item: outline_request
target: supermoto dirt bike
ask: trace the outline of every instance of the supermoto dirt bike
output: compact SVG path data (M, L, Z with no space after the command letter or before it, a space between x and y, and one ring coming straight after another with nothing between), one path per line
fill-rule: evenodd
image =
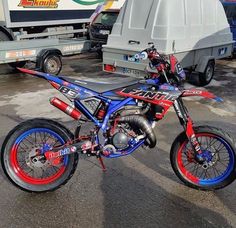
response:
M142 61L149 59L149 68L157 69L155 73L149 73L145 80L133 79L126 79L120 84L111 84L97 83L62 77L55 77L51 75L26 69L18 69L21 71L45 79L56 89L68 98L75 105L72 106L55 97L50 100L51 104L76 120L78 125L77 129L74 134L57 122L46 119L35 119L24 122L13 129L7 136L3 144L1 154L1 164L6 175L13 184L23 190L31 192L43 192L55 190L66 183L72 176L76 169L80 153L98 158L104 171L106 170L102 158L116 158L129 155L142 146L153 148L157 145L154 130L155 123L161 120L172 106L175 110L184 131L177 136L171 148L170 159L174 171L181 181L193 188L204 190L211 190L223 188L233 182L236 177L236 167L235 144L229 135L216 127L202 126L194 126L183 101L183 97L198 96L221 101L221 99L209 92L195 89L184 89L179 86L185 74L177 60L173 55L167 57L158 53L154 46L134 56L135 60ZM88 122L93 122L94 127L87 136L80 136L80 129Z

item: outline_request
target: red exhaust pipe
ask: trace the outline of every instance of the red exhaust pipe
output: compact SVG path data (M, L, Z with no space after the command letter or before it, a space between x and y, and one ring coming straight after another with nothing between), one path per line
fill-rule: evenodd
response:
M52 105L60 110L66 114L70 116L76 120L79 120L81 117L81 112L80 112L76 109L72 107L66 103L59 99L54 97L55 98L51 98L50 101L51 105Z

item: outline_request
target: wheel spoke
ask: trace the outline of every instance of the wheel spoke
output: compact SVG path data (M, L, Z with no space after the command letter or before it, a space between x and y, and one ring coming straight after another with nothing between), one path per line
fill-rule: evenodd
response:
M34 176L38 178L41 177L42 177L43 173L43 169L41 168L34 168Z
M202 149L203 153L209 153L205 155L208 156L212 156L210 161L208 163L209 167L207 169L203 169L203 167L197 163L196 165L190 165L194 163L188 161L192 158L191 157L190 151L192 151L191 144L188 142L182 150L182 157L183 167L194 176L204 180L211 180L221 176L225 171L230 163L229 151L228 150L225 146L218 138L214 136L210 136L206 134L205 136L202 135L197 137L200 145ZM199 169L202 167L203 170Z
M17 150L15 155L17 162L17 167L20 171L23 179L24 178L30 182L38 181L42 180L43 181L53 178L58 178L56 173L62 172L63 166L58 166L56 167L49 164L51 163L45 163L48 161L42 160L37 160L37 167L33 160L28 165L28 159L33 159L28 156L36 156L36 149L41 149L46 144L53 147L62 145L63 144L59 137L56 137L52 134L48 132L41 130L43 131L36 131L30 134L23 138L17 146Z
M207 170L206 168L204 174L203 179L206 179L207 175Z
M223 143L221 143L217 149L216 150L216 151L220 151L225 147Z
M27 136L26 138L24 139L32 145L36 145L35 144L31 142L28 138Z
M215 171L216 171L218 176L222 175L221 174L215 166L212 166Z
M201 178L205 171L204 168L200 176L198 177Z
M24 142L20 142L26 147L24 149L28 150L29 149L30 149ZM22 148L23 148L23 147L22 146Z

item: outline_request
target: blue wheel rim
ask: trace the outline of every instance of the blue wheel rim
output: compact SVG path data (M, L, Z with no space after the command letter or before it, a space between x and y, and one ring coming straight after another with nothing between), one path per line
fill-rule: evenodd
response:
M62 145L65 144L65 141L60 135L53 131L49 129L43 128L35 128L30 130L29 130L25 132L16 139L14 146L18 146L22 141L30 135L34 133L47 133L51 135L57 139ZM68 155L63 157L65 158L64 159L63 164L66 166L68 163Z
M215 178L209 179L208 180L200 179L199 182L200 185L206 185L204 186L211 185L216 185L222 182L227 179L230 175L234 168L235 159L234 155L234 151L230 145L224 139L220 137L213 137L215 138L221 142L224 145L228 152L229 156L229 163L227 168L223 174Z
M214 154L213 158L216 154L216 161L211 164L208 168L204 170L202 165L196 162L194 158L192 147L190 142L186 141L182 144L178 151L177 156L177 160L178 166L182 176L190 182L202 186L208 186L217 185L225 181L231 174L235 167L235 156L234 151L230 144L221 136L210 133L199 133L195 135L199 140L200 145L202 148L203 153L212 153ZM213 139L210 143L206 141L206 150L204 147L204 143L199 139L204 137L208 139ZM219 164L224 165L224 169L220 171L215 168ZM222 154L227 154L227 160L222 160ZM227 165L222 163L222 161L228 161ZM207 172L212 171L214 177ZM219 145L213 146L216 142ZM201 177L204 173L203 178ZM212 141L214 142L212 146ZM210 146L210 151L208 148Z

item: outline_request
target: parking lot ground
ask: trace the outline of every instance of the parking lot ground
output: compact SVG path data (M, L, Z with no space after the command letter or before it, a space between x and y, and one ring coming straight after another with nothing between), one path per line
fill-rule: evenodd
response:
M131 156L120 159L110 160L105 160L108 172L103 174L95 158L81 158L78 169L72 179L64 186L55 192L44 194L28 194L17 189L6 180L1 171L0 176L0 227L118 227L236 227L236 182L224 189L214 192L205 192L194 190L184 186L175 175L171 168L169 157L170 147L175 138L182 130L174 112L170 112L164 120L158 123L156 130L158 144L156 148L151 150L140 149ZM3 141L5 136L14 126L27 119L38 117L50 118L55 119L66 125L71 130L75 130L76 122L72 121L62 113L51 107L48 101L51 96L62 96L45 81L31 76L12 72L7 66L0 66L0 145ZM196 125L208 124L226 129L236 140L236 60L222 60L217 63L215 79L207 88L224 99L224 103L220 104L202 99L187 99L186 104ZM95 58L94 54L65 58L62 75L67 75L81 79L109 81L118 80L122 81L122 77L106 74L101 71L101 62Z

